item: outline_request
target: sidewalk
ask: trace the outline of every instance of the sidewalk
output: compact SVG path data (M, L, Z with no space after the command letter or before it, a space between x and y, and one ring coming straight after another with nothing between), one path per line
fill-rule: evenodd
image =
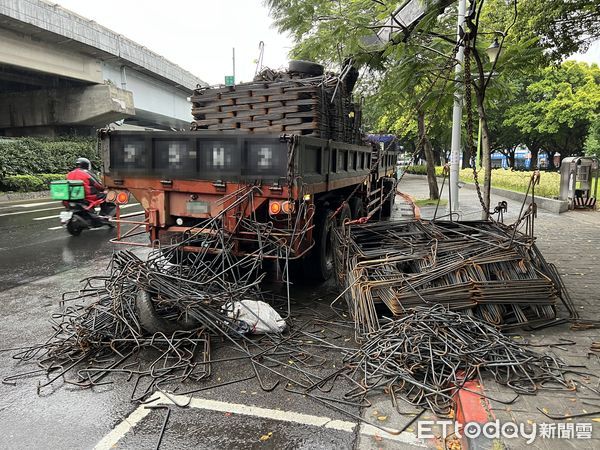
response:
M49 189L44 191L30 192L0 192L0 203L9 203L19 201L31 200L36 199L50 199L50 193Z
M513 336L539 346L533 350L552 355L573 366L571 370L581 372L568 378L574 379L578 390L571 391L540 387L536 395L521 395L514 404L506 405L496 400L509 400L515 397L514 391L491 380L484 380L484 392L495 400L489 400L492 410L491 420L499 419L500 423L512 422L521 423L530 428L536 423L539 437L531 444L527 444L523 438L503 439L504 448L556 449L560 450L568 448L581 449L600 448L600 353L590 351L591 343L600 341L600 330L595 329L575 331L567 324L535 331L518 330L519 336ZM598 264L600 260L600 212L584 211L569 211L559 215L539 210L535 224L537 243L547 261L555 264L582 318L600 320L600 280ZM460 189L460 208L463 220L480 220L481 210L476 191ZM398 190L419 199L429 198L427 183L424 178L406 175L399 184ZM505 223L511 224L518 215L522 204L494 195L491 200L492 206L503 200L508 201L508 211L505 215ZM563 420L552 420L545 416L540 410L552 415L563 416L567 415L596 413L588 416ZM422 207L420 215L424 218L432 218L435 207ZM439 207L438 216L446 213L446 207ZM395 217L400 217L400 208L396 206ZM447 185L443 196L447 199Z

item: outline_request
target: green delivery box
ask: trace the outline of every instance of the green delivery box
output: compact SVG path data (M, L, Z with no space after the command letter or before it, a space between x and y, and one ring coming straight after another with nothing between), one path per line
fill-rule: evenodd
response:
M85 197L84 181L74 180L60 180L50 182L50 192L52 200L83 200Z

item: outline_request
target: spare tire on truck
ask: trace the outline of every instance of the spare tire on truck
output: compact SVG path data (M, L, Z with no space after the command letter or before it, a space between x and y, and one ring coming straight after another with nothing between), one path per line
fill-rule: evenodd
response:
M324 74L324 66L313 62L301 60L291 60L288 67L289 72L294 72L301 73L314 76L320 76Z
M154 334L160 332L169 335L179 330L187 331L198 328L199 324L190 318L180 321L176 321L168 320L159 316L156 311L152 302L151 294L146 289L139 289L136 298L135 305L138 319L142 328L149 333Z

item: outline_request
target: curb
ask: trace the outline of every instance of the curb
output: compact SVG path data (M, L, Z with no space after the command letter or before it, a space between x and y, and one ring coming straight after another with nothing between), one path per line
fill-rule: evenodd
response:
M482 426L495 418L491 407L488 401L484 395L483 385L473 380L465 382L464 386L467 390L461 389L455 394L456 410L456 421L463 427L469 423L476 423ZM491 450L498 447L494 440L481 435L477 437L470 437L462 434L461 441L463 449L474 450Z
M49 189L44 191L32 192L12 192L8 193L0 194L0 202L7 202L23 200L40 199L50 199L50 193Z

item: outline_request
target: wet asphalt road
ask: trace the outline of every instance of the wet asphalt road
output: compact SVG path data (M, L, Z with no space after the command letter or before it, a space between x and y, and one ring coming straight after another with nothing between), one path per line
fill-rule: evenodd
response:
M61 225L58 216L63 209L61 202L41 199L0 203L0 291L28 283L34 280L66 271L82 264L108 256L112 253L114 246L106 242L115 236L115 230L105 227L93 230L87 230L77 237L70 236ZM140 205L126 205L125 212L141 211Z
M58 311L61 293L78 289L83 278L104 273L114 246L107 242L116 233L109 229L86 231L79 237L72 237L59 227L60 203L40 200L0 204L0 380L0 449L93 448L106 437L125 426L126 430L114 448L154 448L164 416L164 410L153 410L134 427L129 426L130 417L142 408L131 400L133 383L116 374L109 385L83 390L60 380L37 393L38 383L48 380L35 374L6 382L5 377L38 369L34 361L20 362L13 358L19 349L42 342L50 336L52 314ZM325 448L380 448L382 439L362 430L354 418L307 398L286 392L282 384L274 392L263 392L254 380L196 393L195 398L200 402L218 401L235 411L230 413L203 407L180 409L174 406L161 449L197 448L295 448L302 449ZM319 309L330 315L329 303L337 295L331 285L294 287L296 298L309 309ZM247 377L251 367L242 364L231 363L215 366L208 383L218 383ZM310 425L315 417L341 424L341 429ZM340 367L339 358L327 357L323 370L327 373ZM212 358L231 356L231 350L216 343ZM354 329L341 330L340 339L350 342ZM362 415L377 415L377 401L375 407L362 411ZM361 416L359 408L348 406L347 412ZM239 413L248 406L254 408L247 414ZM147 250L136 249L142 258ZM395 442L393 448L407 448ZM139 206L126 211L134 212ZM266 383L273 382L266 376ZM269 437L261 442L261 436Z

